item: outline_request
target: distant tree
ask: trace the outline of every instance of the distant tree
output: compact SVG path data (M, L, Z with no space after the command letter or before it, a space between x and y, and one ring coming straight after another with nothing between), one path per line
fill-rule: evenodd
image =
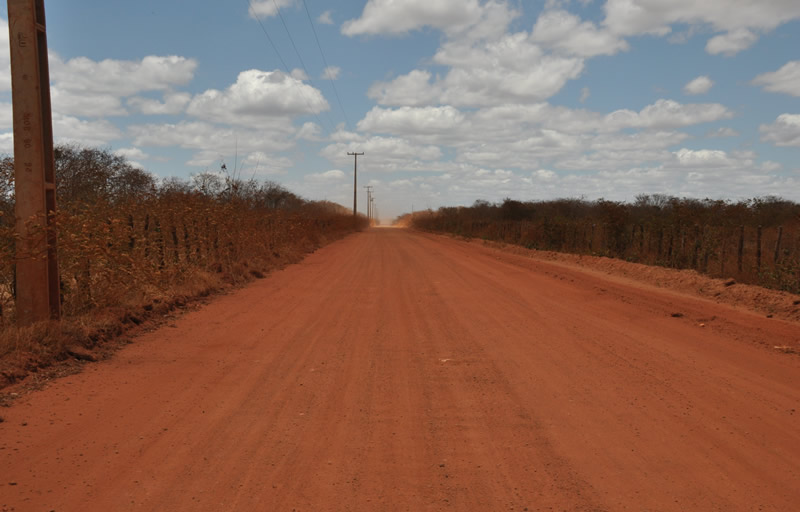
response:
M203 195L211 197L217 197L222 191L224 187L224 179L218 174L207 171L205 171L198 174L193 175L191 179L192 187L198 192Z
M109 149L88 148L75 145L62 145L54 147L57 196L59 204L69 205L84 204L89 205L101 200L109 201L122 200L152 194L155 190L155 179L148 173L132 165L122 156L112 154Z

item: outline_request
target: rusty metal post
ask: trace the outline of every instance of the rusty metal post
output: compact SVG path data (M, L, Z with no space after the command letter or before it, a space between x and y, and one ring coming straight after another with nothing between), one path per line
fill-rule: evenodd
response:
M59 319L61 311L57 254L57 241L53 215L56 209L55 172L52 127L49 68L45 21L44 0L8 0L8 19L10 42L14 135L16 227L18 236L16 266L16 306L18 322L23 325L52 318Z

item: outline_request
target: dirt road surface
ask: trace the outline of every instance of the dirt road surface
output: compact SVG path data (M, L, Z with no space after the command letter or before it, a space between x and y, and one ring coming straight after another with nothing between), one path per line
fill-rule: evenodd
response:
M800 505L800 356L774 351L773 346L797 346L800 326L683 295L528 259L443 238L396 229L375 229L334 243L296 264L176 320L174 324L140 337L112 358L24 397L0 414L0 511L499 511L503 510L626 511L796 511Z

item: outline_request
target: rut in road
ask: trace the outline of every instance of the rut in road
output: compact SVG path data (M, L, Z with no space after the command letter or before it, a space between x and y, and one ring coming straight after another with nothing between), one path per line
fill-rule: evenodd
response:
M0 430L0 510L25 510L273 510L277 511L558 510L578 511L655 510L795 510L800 500L800 371L800 357L772 352L762 344L791 345L800 337L799 325L765 318L703 300L499 252L440 237L396 229L374 229L329 245L301 262L143 336L108 360L25 397L4 412Z

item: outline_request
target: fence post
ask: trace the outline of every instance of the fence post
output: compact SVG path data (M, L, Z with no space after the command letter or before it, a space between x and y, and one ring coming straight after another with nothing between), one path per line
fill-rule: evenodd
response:
M133 214L129 214L128 217L129 236L128 249L132 252L135 247L135 227Z
M671 230L670 233L668 245L667 257L668 263L669 261L669 266L674 267L673 252L674 230Z
M775 264L778 264L780 255L780 250L782 238L782 233L783 229L781 225L778 228L777 240L776 241L773 260Z
M187 226L185 219L182 224L183 229L184 249L187 263L191 263L191 245L189 239L189 234Z
M179 263L179 252L180 252L178 235L177 232L177 228L173 222L171 229L171 234L173 243L174 251L174 261L176 264Z
M740 275L743 271L743 263L744 241L744 225L740 225L740 233L738 247L738 251L737 268Z
M756 260L757 272L760 272L761 266L762 244L762 227L760 224L757 228L757 239L756 256Z
M640 259L641 257L644 261L644 239L645 237L644 228L642 224L640 224L639 227L640 236L639 245Z
M155 220L156 241L158 249L158 254L159 258L158 263L158 269L165 269L165 254L166 250L165 245L165 240L160 221L157 217Z
M679 259L679 265L681 268L686 260L686 232L682 227L681 230L680 252Z
M721 277L725 277L725 263L727 243L727 234L723 228L722 243L720 259L720 273Z

